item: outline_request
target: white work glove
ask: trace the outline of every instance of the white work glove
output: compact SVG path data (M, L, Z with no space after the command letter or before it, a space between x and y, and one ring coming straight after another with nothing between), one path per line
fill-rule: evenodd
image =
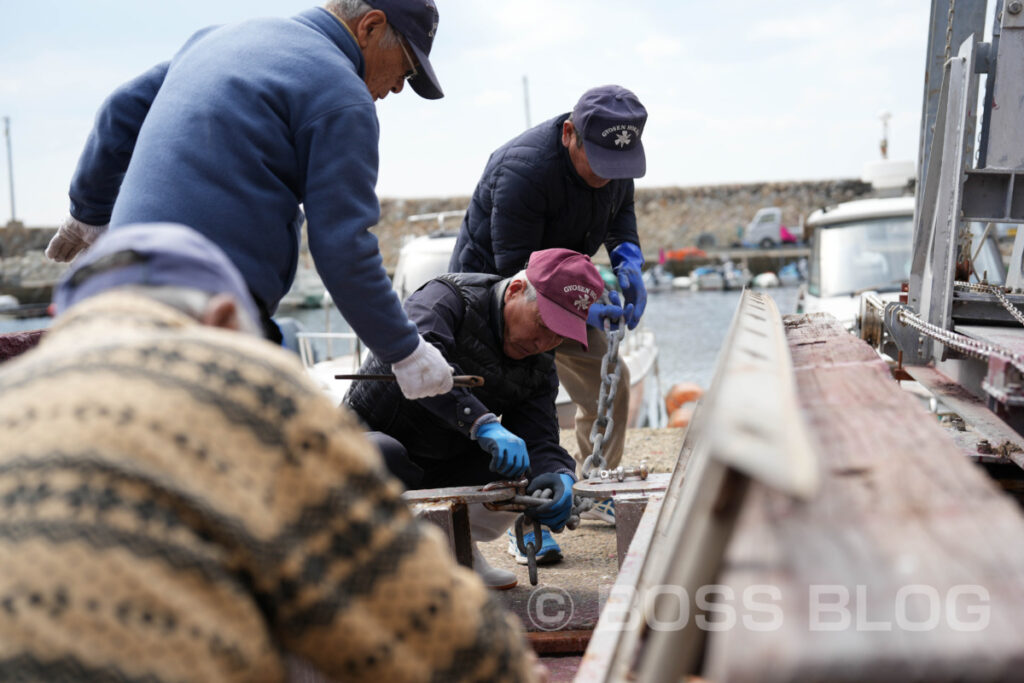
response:
M449 392L453 388L452 369L439 350L420 336L417 348L406 358L392 364L393 372L404 396L412 400Z
M61 262L71 261L78 253L92 245L100 235L108 230L108 225L97 226L82 223L69 215L62 223L48 245L45 253L47 257L54 261Z

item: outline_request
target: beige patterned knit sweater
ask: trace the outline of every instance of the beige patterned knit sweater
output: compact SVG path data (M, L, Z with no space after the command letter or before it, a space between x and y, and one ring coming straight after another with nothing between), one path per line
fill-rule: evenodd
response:
M199 326L176 311L136 295L108 293L81 304L57 321L37 349L0 366L0 681L281 681L286 653L296 653L339 680L393 681L524 680L529 677L521 632L472 573L454 564L438 532L415 521L399 497L400 491L351 419L322 397L290 354L242 334Z

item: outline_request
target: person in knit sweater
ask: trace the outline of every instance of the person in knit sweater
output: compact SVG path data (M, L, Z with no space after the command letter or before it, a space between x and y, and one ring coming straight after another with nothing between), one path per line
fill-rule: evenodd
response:
M148 225L109 232L73 265L57 289L58 318L39 346L0 368L0 680L283 681L292 657L339 681L532 680L537 674L516 621L496 604L473 572L456 566L436 529L417 522L400 499L400 485L390 477L349 413L330 404L287 352L259 339L259 315L238 272L212 242L182 225Z

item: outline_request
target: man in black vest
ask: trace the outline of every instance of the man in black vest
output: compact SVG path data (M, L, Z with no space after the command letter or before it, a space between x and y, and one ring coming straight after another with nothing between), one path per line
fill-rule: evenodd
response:
M490 274L450 273L428 282L404 302L405 310L424 338L438 348L457 374L481 375L486 381L481 388L456 388L446 394L415 400L406 399L394 383L354 381L344 400L372 430L391 471L410 489L484 484L493 480L530 477L529 492L550 487L554 493L552 501L534 510L533 516L553 530L562 530L571 512L575 460L560 446L555 404L558 383L551 351L563 343L587 345L587 314L604 289L602 279L588 256L566 249L549 249L533 253L525 270L507 278ZM471 531L474 541L495 539L507 529L514 515L471 506ZM474 545L474 565L487 584L496 588L511 588L516 582L514 573L488 567ZM545 529L537 562L549 563L561 560L561 551ZM372 355L363 363L361 374L387 373L389 367Z

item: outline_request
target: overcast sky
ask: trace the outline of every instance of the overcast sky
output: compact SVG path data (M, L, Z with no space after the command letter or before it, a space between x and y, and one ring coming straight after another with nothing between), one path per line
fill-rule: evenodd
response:
M635 91L650 113L644 136L649 171L638 187L687 186L737 182L858 177L865 162L879 160L880 112L890 111L890 159L916 159L929 12L929 0L732 0L724 3L701 0L437 0L441 19L431 59L447 96L439 101L422 100L409 89L377 103L382 135L378 193L383 197L470 195L491 150L527 127L522 78L529 81L529 115L533 124L570 110L584 89L616 82ZM17 217L30 225L55 225L67 212L67 186L98 106L114 87L171 56L192 32L204 26L258 16L289 16L315 4L305 0L60 0L0 0L0 115L11 119ZM6 158L0 169L0 225L11 216Z

